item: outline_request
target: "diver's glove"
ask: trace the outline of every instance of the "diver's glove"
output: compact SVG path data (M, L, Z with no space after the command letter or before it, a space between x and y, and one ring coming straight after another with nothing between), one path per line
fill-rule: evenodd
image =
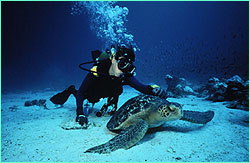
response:
M161 88L157 85L151 85L153 95L157 96L161 98L166 99L168 94L167 95L167 91Z
M78 115L76 118L76 122L78 122L82 127L83 125L87 126L88 122L88 118L84 115Z

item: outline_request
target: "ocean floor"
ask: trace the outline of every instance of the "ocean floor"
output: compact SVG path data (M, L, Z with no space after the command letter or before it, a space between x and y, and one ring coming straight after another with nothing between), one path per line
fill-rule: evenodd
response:
M90 126L86 129L70 130L61 129L61 125L65 122L75 119L75 100L72 95L63 107L57 107L50 102L49 98L59 92L47 91L40 92L28 92L20 94L2 94L1 105L1 162L63 162L105 162L109 161L114 162L249 162L249 112L240 110L233 110L225 107L225 103L221 102L214 103L194 96L178 99L170 98L167 100L184 104L183 110L190 110L204 111L211 110L215 112L214 120L205 125L195 124L179 120L166 123L162 126L154 129L150 129L144 138L138 143L128 150L120 149L109 154L104 154L82 153L89 148L103 143L114 137L116 134L111 132L106 129L106 124L111 117L107 114L99 118L95 116L95 110L100 109L106 100L100 102L95 104L93 112L89 115ZM124 87L124 92L120 97L119 106L134 96L138 95L138 92L128 87ZM26 100L47 99L47 108L36 106L25 107L24 104Z

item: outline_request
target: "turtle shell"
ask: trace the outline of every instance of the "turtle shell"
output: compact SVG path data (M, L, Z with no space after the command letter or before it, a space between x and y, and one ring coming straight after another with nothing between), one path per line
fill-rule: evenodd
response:
M117 130L117 128L121 125L129 118L133 116L138 113L142 113L139 115L142 117L150 112L151 112L158 108L158 106L162 105L163 104L169 103L168 101L155 96L149 95L140 95L133 98L132 98L122 105L115 113L112 117L107 124L107 128L110 130Z

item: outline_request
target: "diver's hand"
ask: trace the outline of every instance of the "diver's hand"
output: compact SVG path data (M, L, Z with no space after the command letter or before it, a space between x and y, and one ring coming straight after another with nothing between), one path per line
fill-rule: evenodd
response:
M84 115L78 115L76 118L76 122L77 122L82 126L87 126L88 124L88 118Z
M164 99L168 98L167 97L167 91L159 87L155 87L157 88L153 88L152 91L154 95Z

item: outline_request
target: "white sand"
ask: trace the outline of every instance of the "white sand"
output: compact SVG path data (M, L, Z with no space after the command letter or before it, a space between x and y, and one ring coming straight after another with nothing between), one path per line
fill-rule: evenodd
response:
M100 118L96 117L94 113L89 116L89 120L91 124L87 130L65 130L60 127L61 123L66 120L75 118L75 100L72 95L63 108L56 108L48 99L57 92L47 91L34 93L29 92L21 94L2 94L2 101L1 110L2 115L1 142L2 146L1 150L2 162L22 162L24 161L29 162L33 161L40 162L55 162L59 161L64 162L86 162L90 161L95 162L105 162L109 161L116 162L158 162L162 161L167 162L173 162L177 161L184 162L218 162L249 162L249 128L248 123L249 113L245 111L228 109L221 103L213 103L197 97L191 96L187 98L174 99L170 98L167 100L178 102L184 104L184 110L197 110L201 111L212 110L216 113L213 120L204 126L183 121L176 121L167 123L163 126L155 129L151 129L141 141L135 146L127 150L120 149L110 154L101 154L83 153L86 149L105 142L112 138L115 134L108 131L105 127L110 117L106 115ZM47 99L48 111L39 106L24 107L24 102L27 100L41 99L42 98ZM135 90L125 87L124 93L120 96L119 106L132 97L138 94ZM95 104L95 109L101 108L105 100ZM16 104L16 109L8 109Z

